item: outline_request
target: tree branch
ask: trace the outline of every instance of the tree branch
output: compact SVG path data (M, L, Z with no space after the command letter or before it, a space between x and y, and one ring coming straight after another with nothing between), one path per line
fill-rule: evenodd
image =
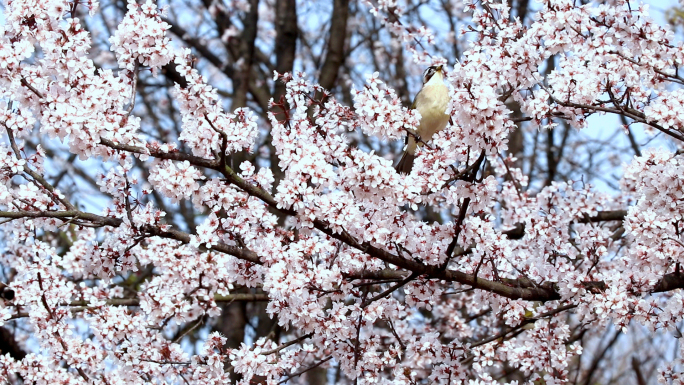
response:
M349 11L349 0L334 0L329 33L328 48L319 78L319 84L325 89L330 90L335 86L340 67L344 61L345 57L344 49L347 35L347 23Z
M20 219L23 218L45 218L76 219L89 221L98 227L107 226L118 227L123 223L123 219L102 216L77 210L69 210L67 211L0 211L0 218ZM213 244L211 250L225 253L246 261L256 264L261 264L258 255L253 251L222 243ZM185 244L190 244L190 234L174 229L162 230L160 227L152 225L145 225L139 230L148 235L177 240Z

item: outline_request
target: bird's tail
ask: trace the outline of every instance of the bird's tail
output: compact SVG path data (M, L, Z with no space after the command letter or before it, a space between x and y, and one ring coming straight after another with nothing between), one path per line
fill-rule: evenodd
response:
M406 151L405 151L402 156L395 168L398 172L404 174L408 174L410 173L414 163L415 158L415 154L410 154Z

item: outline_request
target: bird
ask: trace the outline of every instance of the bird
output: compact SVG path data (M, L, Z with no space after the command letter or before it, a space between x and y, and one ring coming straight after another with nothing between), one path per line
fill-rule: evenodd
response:
M410 109L416 109L420 112L421 118L420 123L416 131L421 143L418 143L413 135L407 135L405 143L405 149L403 154L395 169L400 173L405 174L409 174L413 166L416 148L429 140L438 132L444 129L449 121L450 116L445 113L449 100L448 88L444 83L444 70L442 65L429 66L423 73L423 84L421 89L416 95Z

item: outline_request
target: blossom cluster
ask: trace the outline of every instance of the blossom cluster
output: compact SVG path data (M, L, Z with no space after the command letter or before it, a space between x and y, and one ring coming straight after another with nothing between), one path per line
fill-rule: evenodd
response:
M393 90L387 88L379 78L379 73L376 72L367 78L366 84L362 90L353 90L354 96L354 107L358 116L361 127L366 134L376 136L378 135L385 136L390 139L398 139L404 136L406 129L415 130L420 121L420 117L415 110L409 110L401 105L401 101ZM379 99L377 98L385 93L389 99L383 98Z
M175 163L170 161L162 161L160 164L150 170L149 182L160 192L167 197L177 201L183 198L190 198L200 187L198 182L202 177L201 173L187 161L179 163Z
M137 65L142 65L157 70L162 66L174 59L175 53L170 44L170 40L164 33L171 26L163 21L157 7L152 1L148 1L140 7L135 0L127 0L127 6L128 12L119 25L117 30L110 40L112 44L112 49L116 53L119 66L133 72Z

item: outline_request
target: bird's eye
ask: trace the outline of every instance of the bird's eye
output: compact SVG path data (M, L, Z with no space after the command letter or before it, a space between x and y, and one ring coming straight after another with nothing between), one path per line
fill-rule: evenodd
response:
M436 71L436 67L432 66L426 69L424 73L423 83L426 84L435 73Z

